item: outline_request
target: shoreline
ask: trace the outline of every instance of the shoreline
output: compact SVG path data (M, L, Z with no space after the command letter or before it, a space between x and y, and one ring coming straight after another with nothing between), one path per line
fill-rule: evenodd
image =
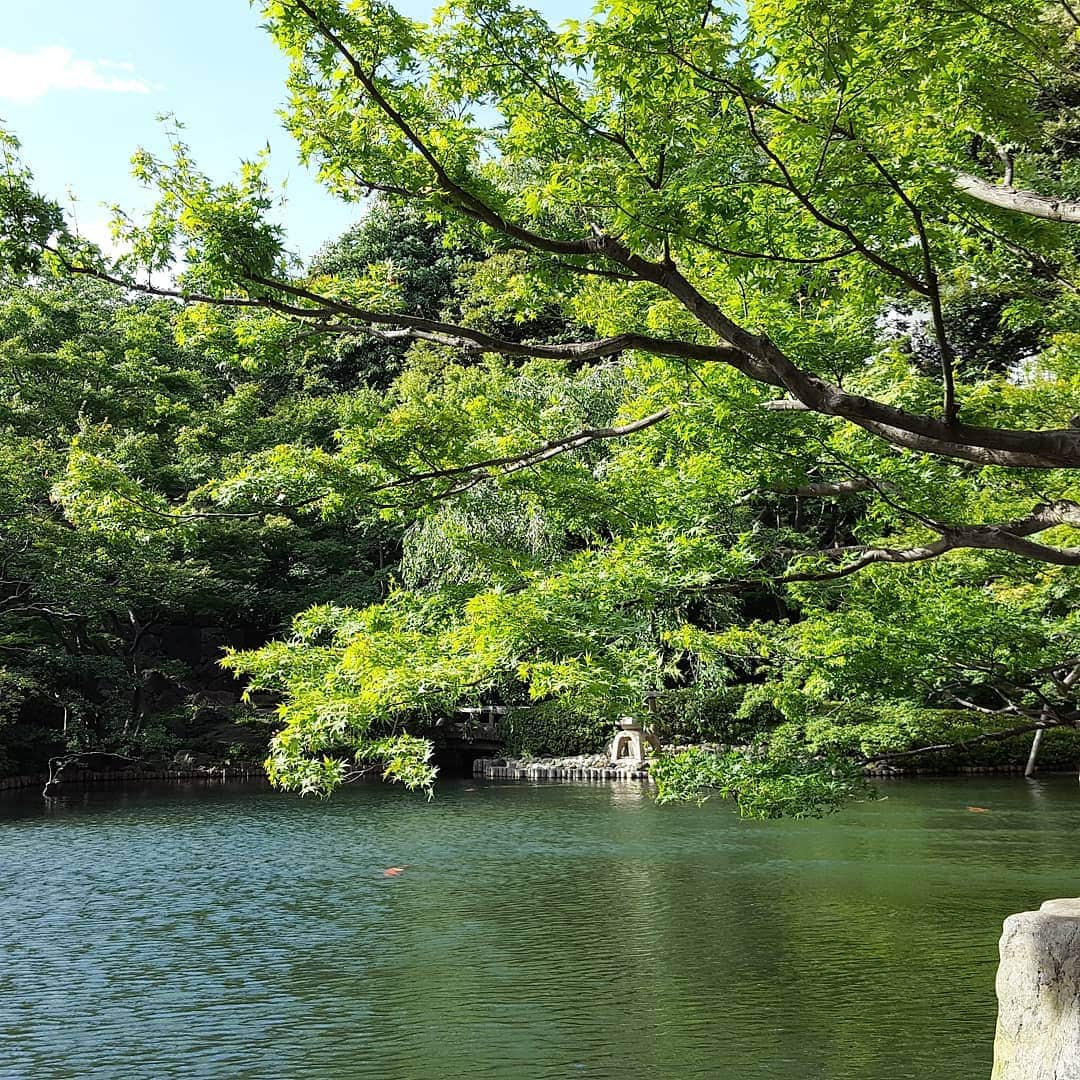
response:
M461 775L458 779L525 782L634 783L651 785L653 781L646 762L643 769L617 768L609 764L596 764L598 758L593 756L576 762L566 759L544 758L530 760L504 757L474 759L471 774ZM72 770L65 775L60 789L80 789L101 784L137 784L149 782L180 783L191 781L214 782L266 780L266 773L259 765L175 769L127 770ZM1024 777L1022 766L961 766L953 768L922 768L865 770L867 778L877 780L893 780L979 776ZM0 777L0 794L44 788L49 778L47 773ZM1045 769L1034 778L1076 776L1076 769Z
M652 783L652 778L647 769L621 769L610 766L555 764L560 759L538 759L534 762L524 762L517 759L497 758L476 758L473 763L472 778L486 780L543 780L610 781Z
M265 779L265 772L260 766L235 766L146 770L129 769L123 770L66 770L60 786L61 791L67 788L80 788L102 783L139 783L149 781L178 782L192 780L216 781ZM50 779L48 773L40 773L6 777L0 777L0 792L13 791L23 791L34 788L44 788Z
M509 757L476 758L473 763L472 774L473 779L524 781L635 782L652 783L647 761L639 769L617 768L597 754L578 758L546 758L528 759ZM995 765L991 766L971 766L907 768L866 768L863 774L869 779L903 779L935 777L990 776L1015 776L1023 778L1024 765ZM1077 769L1045 769L1031 779L1052 776L1077 776Z

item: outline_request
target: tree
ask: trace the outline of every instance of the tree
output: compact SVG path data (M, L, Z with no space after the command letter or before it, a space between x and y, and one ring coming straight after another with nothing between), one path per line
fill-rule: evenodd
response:
M416 313L383 265L339 279L297 273L265 211L270 201L258 161L223 186L200 174L178 136L168 162L141 153L136 168L162 195L146 223L119 223L132 254L112 267L75 243L15 165L3 199L14 265L47 265L196 304L262 315L258 334L279 343L291 323L318 337L415 343L408 364L385 398L353 410L337 446L264 455L212 490L156 507L183 523L210 512L257 516L283 506L389 516L425 536L430 514L492 488L506 494L508 517L557 523L539 562L515 539L492 580L400 595L366 611L318 608L298 623L294 640L233 662L289 694L273 760L280 780L305 789L330 787L352 769L341 748L415 784L431 780L416 719L469 693L519 693L601 712L693 682L760 687L752 698L803 724L799 754L815 754L805 702L831 708L837 691L801 651L817 632L838 641L870 611L903 617L873 591L893 563L913 564L903 603L927 611L953 573L1024 620L1049 619L1047 642L1024 653L1027 675L994 667L993 686L1025 714L1054 686L1062 718L1072 723L1071 626L1062 614L1080 549L1067 545L1079 521L1076 234L1069 228L1078 187L1069 141L1078 26L1069 6L1001 0L941 10L907 0L758 0L741 16L707 4L606 4L594 18L553 31L538 13L497 0L456 3L426 27L377 2L278 0L262 5L270 33L292 60L288 125L328 186L347 200L375 194L445 227L449 242L486 255L469 282L471 295L520 324L542 307L596 333L573 341L476 325L467 308ZM899 677L888 685L925 705L944 692L940 650L908 647L927 666L919 693ZM577 403L590 370L615 367L615 409ZM977 708L1000 709L970 691L991 684L969 656L957 694ZM145 274L170 266L178 249L185 261L174 288L147 286ZM930 642L940 623L911 618L912 641ZM978 339L988 318L998 339L992 359ZM975 599L952 616L986 626ZM1042 564L1037 588L1023 592L1032 563Z
M453 302L456 280L471 254L445 245L445 228L413 208L373 205L356 226L325 246L316 255L309 269L313 277L361 280L381 270L392 284L401 308L426 318L439 319ZM338 355L335 367L344 386L355 386L359 380L384 388L401 369L408 342L381 342L364 333L353 337L342 335L325 342Z
M7 287L0 291L0 681L0 770L33 772L53 753L120 750L155 755L191 746L208 725L192 724L190 702L225 682L202 636L252 643L264 640L333 583L333 596L362 604L380 597L382 550L390 561L398 538L383 526L277 514L252 523L220 516L168 529L169 502L235 474L239 463L288 442L317 446L329 442L349 397L319 398L303 388L321 377L243 346L243 326L187 318L173 302L127 298L114 286L85 280Z
M726 363L764 389L758 407L808 410L849 421L892 445L985 465L1052 470L1080 463L1080 432L1067 423L1076 404L1067 371L1056 377L1056 403L1021 414L1002 388L957 387L956 354L944 317L950 287L975 273L989 292L1041 259L1069 277L1069 241L1050 229L1032 236L1029 222L988 216L957 187L974 136L1005 146L1039 145L1041 89L1071 62L1071 27L1047 10L1009 2L948 14L893 0L871 5L769 3L752 5L745 21L710 7L642 9L612 5L602 17L555 33L535 12L500 4L464 4L425 29L384 6L298 1L266 5L268 27L292 61L290 127L331 188L352 199L376 190L470 227L470 241L528 256L513 268L540 294L583 292L612 332L605 338L549 346L505 341L465 326L358 303L358 298L285 279L279 234L260 220L267 194L254 164L241 184L217 188L196 172L180 143L172 165L141 158L142 174L160 184L164 197L147 228L130 230L137 261L164 266L180 243L190 264L181 294L278 310L328 332L429 340L480 352L557 357L583 362L636 349L696 364ZM874 319L897 301L927 311L938 352L940 409L933 415L930 380L872 379L861 368L874 347ZM1005 545L1035 555L1048 515L1040 511L996 528L954 529L948 544ZM1037 280L1014 303L1046 300L1045 283ZM499 123L483 126L470 118L469 107L493 110ZM1075 507L1062 505L1049 518L1075 517Z

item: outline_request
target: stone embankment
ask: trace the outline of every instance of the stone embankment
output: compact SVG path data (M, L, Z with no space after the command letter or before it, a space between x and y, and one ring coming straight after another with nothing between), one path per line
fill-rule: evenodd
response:
M480 779L521 780L527 781L548 780L608 781L617 780L650 781L649 764L623 759L617 762L602 754L566 757L524 758L511 756L476 758L473 763L473 777ZM962 775L1023 775L1024 765L1010 766L965 766L949 768L933 768L870 766L864 770L868 778L899 779L921 776ZM665 754L689 748L684 746L664 746ZM724 749L713 744L702 744L696 748L714 750Z
M102 783L162 781L173 782L197 780L212 781L261 779L266 775L260 767L251 766L205 767L188 767L180 769L138 770L106 770L64 769L60 790ZM20 776L0 777L0 791L33 788L42 789L49 780L47 773Z
M627 781L650 782L648 763L629 762L625 760L615 763L603 755L586 755L573 757L532 759L508 757L478 758L473 762L473 776L480 779L533 781L542 780L608 781Z
M899 767L884 765L870 765L864 769L865 776L875 778L900 778L920 776L993 775L1023 775L1026 767L1022 764L1011 765L932 767ZM1073 770L1060 770L1065 773L1071 774ZM1047 774L1058 770L1046 770Z

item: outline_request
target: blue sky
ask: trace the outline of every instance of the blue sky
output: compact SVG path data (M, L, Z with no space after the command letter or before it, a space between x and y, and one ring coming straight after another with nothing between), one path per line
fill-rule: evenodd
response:
M41 0L37 3L0 0L5 33L0 45L0 121L20 138L41 190L62 199L70 189L77 197L76 211L81 230L96 240L104 239L108 214L102 203L117 203L135 211L147 205L149 195L130 178L129 159L138 146L163 152L167 145L155 115L172 112L186 125L185 137L202 169L219 180L232 174L241 158L252 156L269 141L275 182L285 182L286 206L282 214L291 247L306 257L357 219L360 210L333 200L298 162L293 142L282 130L276 111L283 102L287 66L245 0ZM408 0L400 9L416 18L426 18L431 6L423 0ZM558 19L571 14L568 0L543 5Z

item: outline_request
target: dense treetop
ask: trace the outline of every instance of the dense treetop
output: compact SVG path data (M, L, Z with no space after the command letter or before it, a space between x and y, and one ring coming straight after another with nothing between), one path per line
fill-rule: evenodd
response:
M208 528L388 529L401 538L400 560L373 604L321 587L288 636L228 663L284 700L269 763L275 780L301 790L325 790L373 764L414 787L431 784L429 725L459 705L485 700L531 706L541 747L568 731L597 746L616 717L648 707L675 732L701 714L718 740L750 750L670 758L659 770L667 796L727 791L750 813L825 809L858 788L847 765L933 743L998 737L1003 730L1075 724L1079 656L1074 627L1080 412L1077 129L1077 17L1068 3L750 2L745 11L698 3L604 2L588 18L553 29L537 11L503 2L451 3L422 25L375 1L283 0L262 5L269 34L292 60L286 121L305 157L339 197L369 206L364 226L301 268L284 248L259 160L225 184L202 175L175 128L168 157L139 152L135 169L161 196L146 220L116 220L129 254L111 262L77 239L8 145L0 256L16 278L98 279L131 296L169 298L174 341L206 358L244 352L243 369L291 380L278 433L236 411L199 469L170 473L110 431L72 430L53 497L71 526L140 543ZM212 417L235 405L230 396L185 407Z

